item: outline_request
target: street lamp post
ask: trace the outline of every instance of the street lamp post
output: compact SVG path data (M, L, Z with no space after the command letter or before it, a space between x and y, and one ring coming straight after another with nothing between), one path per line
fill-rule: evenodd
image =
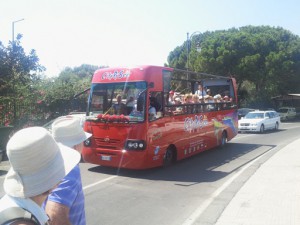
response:
M196 34L201 34L201 32L197 31L195 32L193 32L191 36L189 36L189 32L187 32L187 72L189 69L189 56L190 48L192 37ZM200 46L197 46L197 51L200 52L201 50Z
M24 18L21 19L16 21L13 21L12 24L12 44L14 47L14 24L16 23L24 20Z
M14 57L15 42L14 39L14 24L16 23L24 20L24 18L17 20L12 22L12 58L13 56L12 60ZM14 98L13 97L14 115L14 122L16 119L16 98L15 100L16 96L15 87L15 82L13 82ZM13 79L15 79L14 76L15 74L14 61L13 59L12 70Z

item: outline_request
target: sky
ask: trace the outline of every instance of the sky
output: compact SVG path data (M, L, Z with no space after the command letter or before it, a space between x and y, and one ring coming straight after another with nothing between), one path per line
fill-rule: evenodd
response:
M73 68L85 64L101 66L164 65L170 52L187 41L187 31L190 35L209 31L224 30L251 25L257 26L266 25L274 27L281 27L292 32L293 34L300 35L300 0L186 0L0 0L0 40L6 47L12 39L12 21L24 20L14 23L14 36L22 34L21 44L27 53L34 48L40 60L40 64L46 67L45 75L49 77L56 76L67 67Z

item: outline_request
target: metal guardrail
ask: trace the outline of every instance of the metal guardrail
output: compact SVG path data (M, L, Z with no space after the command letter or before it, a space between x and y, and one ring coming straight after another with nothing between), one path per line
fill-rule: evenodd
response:
M0 152L1 150L0 154L1 160L0 160L1 162L3 157L4 157L6 150L6 145L9 139L10 135L13 131L14 127L12 126L7 126L5 127L0 127Z

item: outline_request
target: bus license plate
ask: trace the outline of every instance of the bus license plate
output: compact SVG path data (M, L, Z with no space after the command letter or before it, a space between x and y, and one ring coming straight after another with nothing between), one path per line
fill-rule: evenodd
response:
M102 160L107 161L111 161L111 156L102 155L101 158Z

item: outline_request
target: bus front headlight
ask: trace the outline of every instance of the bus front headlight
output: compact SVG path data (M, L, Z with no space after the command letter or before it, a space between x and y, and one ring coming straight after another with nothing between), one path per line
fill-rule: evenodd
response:
M87 147L91 145L91 138L89 138L84 141L84 146L86 146Z
M145 150L146 148L146 144L144 140L127 140L125 145L125 149L128 150Z

